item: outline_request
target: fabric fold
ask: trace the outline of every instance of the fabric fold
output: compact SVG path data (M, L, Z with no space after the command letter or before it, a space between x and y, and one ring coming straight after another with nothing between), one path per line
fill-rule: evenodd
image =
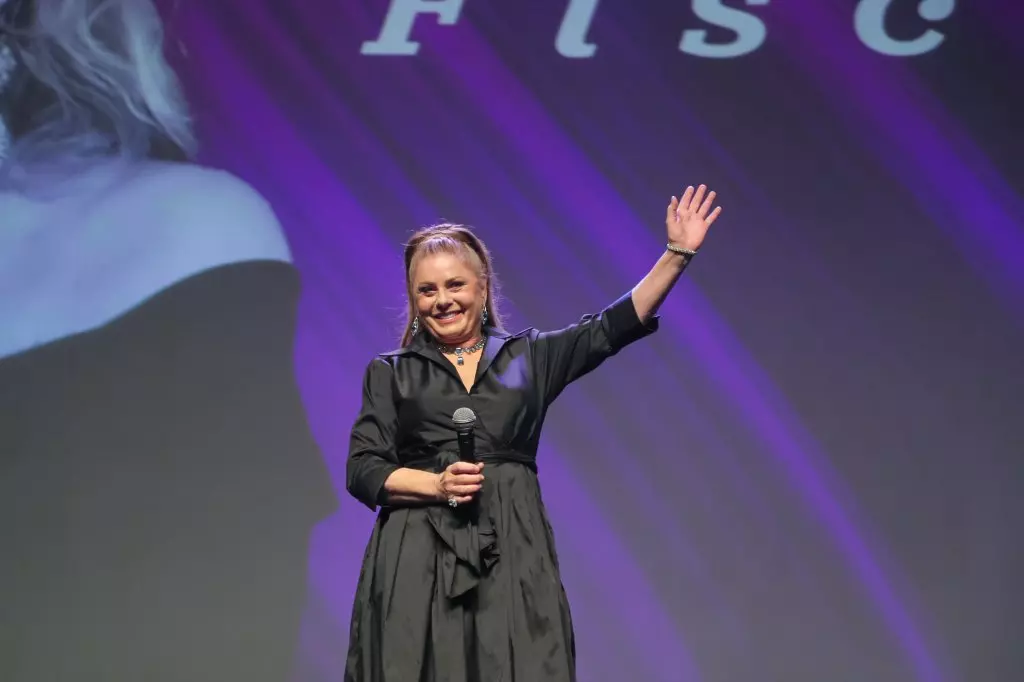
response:
M430 506L427 511L428 521L445 546L445 553L441 561L442 575L440 576L447 598L454 599L461 597L475 588L485 574L499 560L500 554L492 511L489 504L490 496L482 496L475 503L454 509L447 506ZM438 456L442 470L458 459L453 453L445 452Z

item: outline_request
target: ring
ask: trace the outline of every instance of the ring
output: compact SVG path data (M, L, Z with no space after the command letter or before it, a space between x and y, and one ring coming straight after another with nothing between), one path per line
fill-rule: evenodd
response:
M454 498L456 497L449 497L448 500L448 504L451 508L455 509L458 505L458 501Z

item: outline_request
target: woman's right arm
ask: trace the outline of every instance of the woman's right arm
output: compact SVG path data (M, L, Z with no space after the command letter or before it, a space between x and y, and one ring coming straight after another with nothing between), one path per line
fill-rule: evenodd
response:
M455 462L440 474L409 468L400 468L392 472L384 482L385 504L417 503L446 501L453 496L458 504L464 504L471 501L475 493L479 491L484 477L481 472L484 465L465 462Z
M389 504L402 503L410 503L430 501L441 501L446 499L442 494L439 475L432 472L408 468L399 468L392 472L384 482L385 501Z
M398 422L392 391L392 368L383 359L375 358L368 367L364 376L362 407L352 429L346 475L346 486L349 493L373 511L379 506L408 503L441 502L453 495L459 503L468 502L479 489L483 477L480 473L481 465L458 462L440 474L399 466L396 447Z

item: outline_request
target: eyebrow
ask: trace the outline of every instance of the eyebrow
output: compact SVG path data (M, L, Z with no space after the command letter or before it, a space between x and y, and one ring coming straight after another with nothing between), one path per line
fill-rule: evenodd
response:
M444 283L449 285L455 282L459 281L463 281L468 278L462 276L455 276L447 279ZM431 281L422 281L417 284L417 288L421 288L427 286L433 286L436 284Z

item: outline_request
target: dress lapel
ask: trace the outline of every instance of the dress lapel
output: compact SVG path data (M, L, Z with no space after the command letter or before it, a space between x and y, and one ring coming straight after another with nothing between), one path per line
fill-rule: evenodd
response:
M482 352L483 354L478 365L476 375L476 382L482 378L510 337L507 333L506 333L490 327L486 328L487 341Z
M454 365L444 357L433 341L431 336L424 332L420 332L404 350L407 352L416 354L423 358L440 366L445 371L461 383L461 379Z
M414 354L440 366L462 384L456 368L437 348L429 335L421 332L412 341L407 347L389 352L382 355L401 355ZM487 341L484 347L476 372L475 383L479 382L512 335L494 328L486 328Z

